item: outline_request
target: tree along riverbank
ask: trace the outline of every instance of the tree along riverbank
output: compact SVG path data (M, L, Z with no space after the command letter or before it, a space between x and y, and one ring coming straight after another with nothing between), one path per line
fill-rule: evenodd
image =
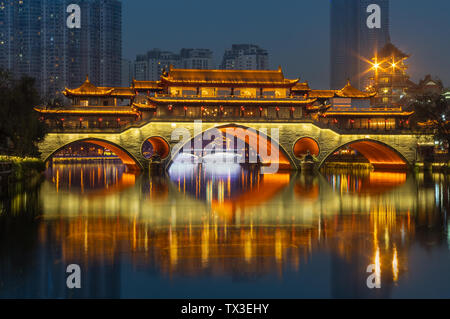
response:
M36 158L28 157L23 157L8 156L0 155L0 180L19 181L24 180L41 174L45 169L45 163L41 160Z

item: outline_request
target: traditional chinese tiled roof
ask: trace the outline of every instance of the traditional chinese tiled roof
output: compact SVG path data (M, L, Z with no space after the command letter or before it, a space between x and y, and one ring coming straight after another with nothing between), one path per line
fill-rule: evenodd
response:
M133 88L136 90L146 90L144 91L151 90L151 91L158 90L162 90L161 82L159 81L143 81L133 80L132 87Z
M418 122L417 124L422 127L433 127L440 124L439 123L439 122L435 120L428 120L425 122ZM444 123L448 125L450 122L450 121L447 121Z
M293 86L291 90L294 91L308 91L308 92L312 90L310 88L308 82L304 82L302 83L298 83Z
M161 81L169 85L194 86L218 86L241 87L293 87L299 80L297 79L291 80L285 78L281 69L275 70L208 70L186 69L174 69L171 67L167 73L161 77Z
M357 117L378 116L410 116L415 112L411 111L409 112L404 110L400 107L390 108L381 108L377 107L361 108L355 107L357 108L345 107L331 107L323 116L353 116Z
M81 116L86 115L92 114L113 115L137 115L140 113L132 108L128 106L124 107L110 107L98 106L80 107L72 106L74 107L53 108L53 109L42 107L34 107L35 111L44 114L64 115L64 114Z
M133 89L125 87L117 87L112 89L114 90L111 92L111 96L115 97L124 98L130 98L136 95L136 93Z
M312 98L331 98L335 97L336 91L334 90L311 90L308 94L309 97Z
M415 112L398 112L400 113L392 112L379 112L375 111L371 112L361 112L357 111L353 112L336 112L330 111L326 113L325 112L326 116L342 116L365 117L369 117L367 116L374 117L381 116L385 117L390 116L399 116L406 117L410 116Z
M389 42L384 47L379 50L378 54L378 58L386 58L395 57L398 59L407 58L410 56L409 55L403 52L394 45L393 44Z
M364 92L354 88L351 84L349 80L344 88L340 90L311 90L308 94L309 98L314 98L321 99L337 97L342 98L346 98L367 99L376 96L376 92Z
M106 96L111 94L113 90L113 88L101 88L96 86L90 82L88 77L87 77L85 82L78 88L74 89L70 89L66 88L62 93L66 96Z
M132 106L135 108L140 109L156 109L156 104L148 104L136 102L134 102Z
M150 102L154 104L172 104L195 105L234 105L238 106L253 105L268 105L283 106L306 105L314 103L317 99L309 99L287 98L283 99L279 98L246 98L236 97L232 98L226 97L227 98L211 97L212 98L204 97L191 97L193 98L185 97L149 97Z
M348 82L344 88L335 92L337 97L346 98L362 98L360 99L373 97L378 93L374 92L364 92L354 88L351 84L349 80Z

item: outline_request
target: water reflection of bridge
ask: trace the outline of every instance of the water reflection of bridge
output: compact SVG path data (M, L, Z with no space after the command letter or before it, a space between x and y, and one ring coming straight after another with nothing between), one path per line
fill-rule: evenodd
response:
M292 208L291 215L306 217L315 213L342 212L368 211L381 200L385 203L389 202L399 211L413 211L417 205L417 192L411 188L412 181L406 178L406 173L396 172L371 172L364 176L357 177L351 174L327 175L327 179L321 175L293 175L289 173L270 175L261 175L255 172L242 173L237 180L225 171L224 175L208 182L204 174L196 172L193 176L192 171L184 175L174 175L171 182L164 178L147 178L123 172L121 179L104 189L100 187L98 191L94 189L78 192L72 185L72 191L53 197L63 204L65 197L71 197L70 202L78 202L77 198L87 196L93 201L100 201L94 205L102 208L104 202L108 210L113 210L107 203L120 201L120 207L138 212L140 219L152 218L156 211L166 209L166 207L154 203L163 202L169 197L174 199L170 207L184 215L187 207L191 207L197 220L201 220L199 213L212 211L225 220L229 217L238 214L248 215L265 210L280 199ZM57 191L62 189L58 183L64 183L67 189L68 174L56 169L54 181ZM100 182L106 178L103 171L95 170L89 173L89 180ZM65 207L65 211L78 211L79 207ZM46 184L47 192L54 192L52 184ZM399 194L408 196L399 200ZM405 194L399 193L405 188ZM167 215L161 211L158 215ZM142 192L135 192L136 187ZM395 192L389 191L395 188ZM72 182L76 183L74 177Z
M60 179L50 180L44 184L41 193L44 216L33 221L38 228L26 232L35 237L34 242L43 251L50 245L57 248L52 260L58 259L65 263L77 262L87 267L102 265L94 277L106 278L109 270L118 268L124 255L133 268L141 271L162 273L171 278L182 275L186 278L201 276L224 277L232 276L235 280L246 282L277 274L282 278L287 273L311 273L310 265L317 265L317 257L324 253L334 256L330 262L323 264L314 276L320 277L330 272L333 296L368 296L366 290L358 288L366 279L365 267L372 262L379 266L377 275L383 283L382 296L388 296L393 283L397 282L406 272L411 247L415 242L428 247L430 241L437 242L442 239L423 236L423 227L443 227L443 218L435 208L448 203L448 194L438 181L417 179L400 173L387 174L373 173L366 176L355 176L347 174L327 174L323 176L293 175L285 174L275 178L246 176L240 185L244 190L240 193L220 191L227 182L227 176L208 186L212 196L202 197L208 188L201 188L198 194L187 186L198 184L198 180L173 179L137 177L132 184L126 174L123 185L104 193L96 189L97 182L105 179L104 171L94 169L87 174L95 183L86 184L84 190L74 184L70 190L67 186L69 171L59 173ZM113 295L119 295L120 283L114 279L114 287L110 286ZM106 289L105 283L90 278L98 289ZM256 197L258 188L267 189L264 196ZM76 185L76 176L72 175L71 182ZM13 207L21 207L15 199ZM240 203L232 205L231 200Z
M53 183L46 183L42 191L46 196L44 211L49 233L61 234L55 240L61 243L66 258L76 259L87 254L88 258L113 259L118 251L131 253L139 260L138 265L158 266L163 273L197 275L207 268L211 274L231 274L243 280L247 277L260 276L276 270L281 275L285 266L295 270L301 269L301 263L307 263L314 251L331 250L350 264L357 255L362 264L377 260L382 264L383 279L394 283L402 273L403 262L407 256L407 247L414 237L416 224L435 204L435 189L417 190L411 177L401 173L372 173L367 176L360 178L346 174L323 177L302 175L298 177L288 174L255 177L248 176L242 185L244 191L238 194L226 191L227 177L210 186L203 180L205 189L195 189L200 183L199 179L188 180L179 176L171 182L163 178L148 179L141 176L136 179L136 184L118 192L98 193L87 201L81 192L57 192ZM204 197L200 195L208 191L217 194Z

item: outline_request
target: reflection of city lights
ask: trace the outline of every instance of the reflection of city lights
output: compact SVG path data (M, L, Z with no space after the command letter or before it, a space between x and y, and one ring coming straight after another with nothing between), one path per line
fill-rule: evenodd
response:
M398 271L399 273L398 266L398 255L396 247L394 247L393 259L392 263L393 271L393 278L394 282L397 282L398 280Z
M173 163L170 167L168 172L170 176L177 180L183 180L188 176L191 174L195 174L196 172L197 165L189 163L183 163L185 164L177 163Z
M222 177L226 177L230 175L234 176L239 173L241 168L239 164L232 163L226 164L219 164L212 162L205 162L203 166L206 172L214 176Z
M210 241L209 230L209 224L207 223L203 225L203 228L201 236L201 263L203 267L207 266L209 257L209 245Z
M447 231L448 247L450 251L450 222L449 220L447 227Z
M169 231L169 257L171 265L176 265L178 261L178 241L176 232L172 232L172 228L170 226Z
M377 287L381 286L381 268L380 253L379 248L377 248L375 258L375 286Z
M252 243L251 239L252 239L250 235L248 234L246 234L246 237L244 245L244 257L246 262L250 262L252 258Z
M222 152L223 153L206 154L208 155L203 156L202 161L202 162L207 164L228 165L232 165L239 162L243 156L239 154Z

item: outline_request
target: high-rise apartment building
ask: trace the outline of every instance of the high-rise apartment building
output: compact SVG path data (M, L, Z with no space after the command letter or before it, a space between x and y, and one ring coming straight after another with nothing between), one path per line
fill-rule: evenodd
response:
M41 53L42 47L42 5L41 1L22 1L4 0L0 2L0 67L9 70L14 74L18 76L27 75L37 78L40 76L41 72L42 57Z
M267 51L263 49L256 45L248 44L234 44L231 49L225 51L221 65L221 69L235 70L269 70L269 55Z
M153 49L142 55L138 55L134 64L134 75L136 80L146 81L154 81L159 80L164 70L168 70L171 64L174 68L197 69L213 69L213 54L211 50L207 49L187 49L183 48L179 54L168 51L162 51L159 49Z
M170 65L172 65L176 68L181 68L181 60L180 55L167 51L162 51L159 49L154 49L147 52L146 54L138 55L134 63L134 69L135 67L134 75L135 79L141 81L154 81L159 80L164 70L168 70Z
M0 67L10 70L13 76L18 77L26 75L36 78L39 91L43 97L51 97L59 94L64 87L78 87L85 79L87 74L93 83L100 86L118 86L121 82L121 52L122 48L121 29L121 0L25 0L19 1L5 0L0 2ZM79 5L81 13L80 20L80 28L68 28L67 23L67 7L71 4Z
M349 79L355 87L362 89L368 84L368 76L366 71L371 66L366 62L371 60L374 56L386 43L390 42L389 21L389 0L333 0L331 3L331 37L330 41L331 59L331 89L342 89ZM380 27L370 28L367 23L368 18L375 12L368 10L370 5L378 5L380 9Z
M134 61L133 61L126 59L122 59L121 81L121 85L119 86L126 87L130 86L132 82L135 77L134 72Z
M122 42L121 33L122 35L122 3L118 0L97 0L94 2L96 6L91 17L91 23L93 23L92 18L99 16L99 37L100 41L99 56L100 67L99 78L99 84L106 86L118 86L121 84Z
M182 68L187 69L214 69L213 62L213 52L208 49L181 49L180 53Z

